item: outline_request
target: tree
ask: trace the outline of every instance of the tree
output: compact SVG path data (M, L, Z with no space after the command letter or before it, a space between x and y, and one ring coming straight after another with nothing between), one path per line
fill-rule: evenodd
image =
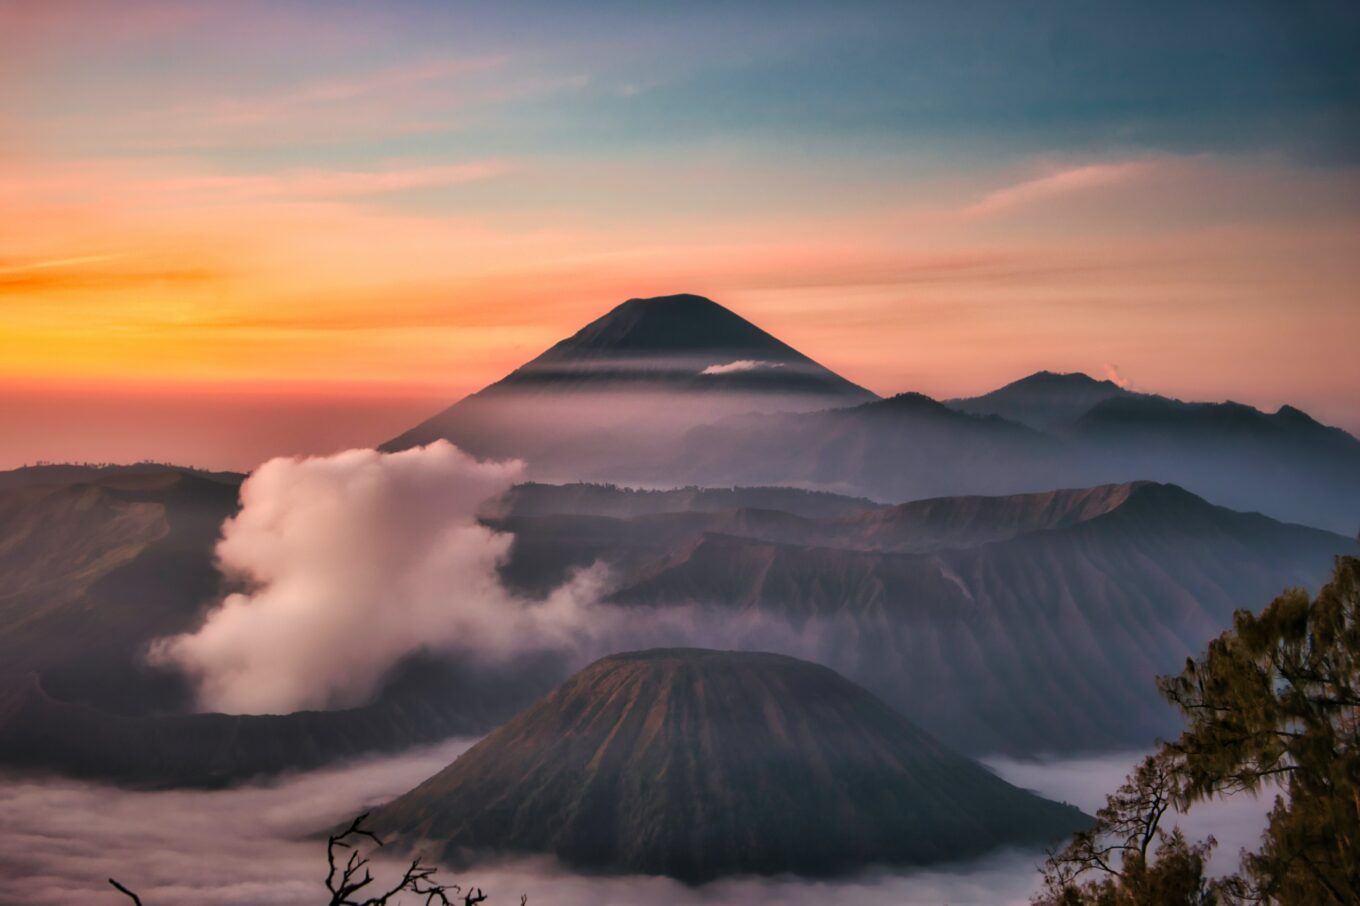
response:
M1259 616L1243 610L1235 614L1233 628L1214 641L1199 661L1189 661L1181 675L1160 681L1163 694L1183 712L1188 724L1180 738L1166 748L1180 756L1181 804L1187 807L1216 795L1273 786L1279 790L1260 851L1245 857L1243 870L1257 901L1284 904L1360 903L1360 558L1339 557L1333 578L1311 601L1304 591L1291 590L1276 598Z
M488 897L480 888L463 889L456 885L444 885L436 881L437 868L423 865L419 857L413 860L395 886L380 892L368 892L375 880L369 870L370 861L357 847L364 838L381 848L383 840L363 826L367 813L355 818L346 829L329 837L327 847L328 872L323 882L330 897L327 906L385 906L401 902L393 898L404 893L412 895L422 906L475 906L487 901ZM108 883L133 901L134 906L144 906L138 895L111 877ZM527 906L527 896L521 895L520 906Z
M1032 901L1037 906L1213 906L1230 902L1236 886L1232 881L1213 881L1206 876L1205 865L1215 840L1191 844L1178 829L1164 830L1162 820L1178 799L1177 780L1178 767L1174 754L1164 749L1147 757L1098 811L1094 827L1077 833L1063 850L1051 854L1044 867L1044 892Z
M1179 738L1148 758L1098 812L1096 825L1050 856L1044 867L1045 891L1034 900L1036 906L1128 906L1249 902L1282 906L1360 903L1360 656L1360 558L1338 557L1333 578L1312 600L1301 590L1285 591L1258 615L1238 610L1231 629L1210 643L1202 658L1188 660L1182 674L1158 680L1163 695L1182 712L1187 726ZM1203 870L1214 840L1191 844L1176 828L1166 832L1160 825L1170 809L1184 811L1215 796L1246 791L1257 793L1268 787L1278 791L1259 852L1244 854L1241 875L1212 881Z

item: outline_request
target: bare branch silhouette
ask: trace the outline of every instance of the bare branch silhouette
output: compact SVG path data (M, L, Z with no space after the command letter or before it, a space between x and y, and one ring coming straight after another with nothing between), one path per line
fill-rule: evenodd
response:
M143 906L142 902L137 894L127 888L114 879L109 877L108 881L114 888L132 900L136 906Z
M437 868L423 864L419 856L414 859L394 886L380 893L368 894L362 892L376 881L369 870L370 860L357 849L364 838L381 848L384 843L377 835L363 826L368 814L358 815L342 832L329 836L327 847L327 873L323 883L330 894L329 906L387 906L400 893L414 894L426 906L476 906L489 899L480 887L470 887L465 890L458 885L444 885L436 880ZM109 883L139 906L144 906L138 895L110 877ZM527 906L527 895L521 895L520 906ZM341 863L342 851L349 851Z

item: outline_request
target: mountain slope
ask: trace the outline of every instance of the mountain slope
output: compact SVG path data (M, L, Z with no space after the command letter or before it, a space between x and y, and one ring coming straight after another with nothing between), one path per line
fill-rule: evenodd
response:
M411 845L433 845L448 859L478 850L551 853L572 865L609 871L662 874L697 883L730 874L830 874L878 863L926 863L960 859L1004 845L1043 846L1086 824L1081 813L1012 787L979 765L953 753L865 691L824 667L776 655L683 649L666 649L611 656L592 664L418 787L371 814L373 827Z
M220 579L211 559L222 521L237 509L237 485L170 468L153 471L99 473L91 482L23 487L0 493L0 685L23 681L29 673L41 673L47 690L60 697L122 712L155 710L185 705L186 691L174 678L148 671L140 663L140 649L156 635L190 630L203 607L217 591Z
M858 549L907 552L920 552L951 547L968 547L1029 532L1081 523L1115 509L1141 490L1144 481L1084 488L1002 496L965 496L930 498L840 518L820 539L844 544L848 537Z
M4 481L0 472L0 763L142 785L210 785L263 773L314 766L333 759L434 741L453 733L482 733L560 678L563 669L555 659L524 659L512 670L465 671L447 664L409 664L390 678L379 701L353 711L262 717L190 714L192 693L178 674L145 666L143 654L152 639L195 629L203 612L223 591L212 553L223 520L237 511L237 482L173 467L82 469L73 484ZM49 482L68 473L63 470L44 475Z

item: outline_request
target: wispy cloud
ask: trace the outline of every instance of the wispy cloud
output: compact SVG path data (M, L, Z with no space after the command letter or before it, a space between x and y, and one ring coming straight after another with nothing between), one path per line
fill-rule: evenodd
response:
M332 198L378 194L412 189L453 185L483 180L505 173L510 167L505 161L482 160L450 165L392 167L372 170L330 170L316 169L257 175L206 175L152 180L141 187L168 193L219 193L234 201L242 199Z
M977 202L964 208L960 213L966 218L984 217L1035 203L1092 189L1126 182L1147 172L1153 166L1144 160L1127 162L1091 164L1059 170L995 190L985 195Z
M102 254L94 255L75 256L31 261L20 264L0 265L0 279L6 276L55 269L66 269L115 260L119 256Z
M234 204L269 201L337 199L475 182L502 175L512 168L507 160L486 159L449 163L394 161L365 169L298 168L251 173L230 173L209 169L182 158L169 157L135 162L112 160L88 160L26 169L9 179L0 175L0 193L17 202L27 199L52 205L66 199L107 204L115 202L153 208L180 206L188 202ZM59 258L52 267L83 262L83 258Z
M162 285L182 286L207 282L221 276L219 269L204 262L175 262L160 258L121 254L94 254L22 261L18 263L0 263L0 299L20 294L29 295L52 291L121 289ZM15 323L23 320L24 312L11 310L8 314Z
M755 371L765 369L770 369L783 367L781 363L752 360L737 360L728 363L710 365L701 371L702 375L714 376Z
M379 98L387 105L401 106L417 99L421 90L438 89L444 102L449 103L457 98L457 93L449 93L458 77L501 67L508 59L503 56L481 56L465 58L433 59L355 74L323 77L303 82L277 92L244 97L225 98L212 102L181 107L170 113L199 118L204 126L233 127L276 123L302 115L315 115L340 105Z

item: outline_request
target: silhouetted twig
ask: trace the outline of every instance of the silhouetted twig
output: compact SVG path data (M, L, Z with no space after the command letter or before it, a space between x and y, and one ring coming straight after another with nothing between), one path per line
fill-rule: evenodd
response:
M142 902L137 894L125 887L113 878L109 878L108 882L117 890L128 897L138 906L143 906Z
M443 885L435 880L437 868L424 865L419 857L412 861L397 884L384 892L355 899L375 881L369 870L370 860L359 852L357 845L361 838L367 838L380 848L384 841L362 825L368 816L366 812L356 817L345 830L328 838L327 851L328 870L324 883L331 896L328 906L387 906L397 894L409 893L423 899L424 906L476 906L489 899L481 888L469 888L465 891L457 885ZM144 906L137 894L110 877L109 883L139 906ZM336 863L340 850L350 850L342 865ZM527 906L527 895L521 895L520 906Z

